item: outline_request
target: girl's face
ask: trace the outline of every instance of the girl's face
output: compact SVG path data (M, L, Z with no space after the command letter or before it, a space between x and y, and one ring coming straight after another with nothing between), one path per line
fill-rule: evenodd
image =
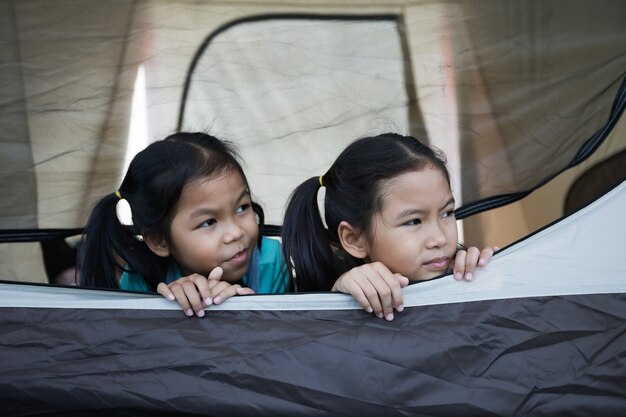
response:
M450 188L443 174L435 168L429 167L420 171L408 172L382 183L382 210L375 215L366 245L369 261L374 262L378 261L383 263L394 273L400 273L413 281L430 279L446 272L456 252L458 235L455 216L453 212L455 204Z
M217 265L224 269L222 280L232 283L238 281L246 274L257 240L259 229L251 203L251 197L239 173L231 169L218 176L187 183L183 189L177 210L170 226L170 252L180 265L183 275L197 273L207 276Z

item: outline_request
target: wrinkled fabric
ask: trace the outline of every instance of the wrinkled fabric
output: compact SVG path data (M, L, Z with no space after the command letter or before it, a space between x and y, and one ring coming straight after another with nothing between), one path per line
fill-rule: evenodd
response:
M1 312L0 400L6 415L25 416L93 410L102 414L131 409L139 415L186 412L190 415L349 416L590 415L618 415L626 406L626 375L623 368L626 355L626 294L511 299L408 308L392 322L385 322L358 311L214 311L203 319L185 319L179 311L92 310L3 308Z
M4 416L73 415L140 415L381 416L554 416L621 415L626 407L626 267L622 259L626 219L621 214L626 203L626 182L591 205L496 254L487 267L477 271L473 282L460 282L449 276L409 285L402 290L405 309L389 323L364 312L351 296L334 293L307 293L232 297L221 305L208 307L204 318L186 318L178 305L156 294L46 286L0 282L0 403Z
M593 151L611 131L626 105L622 97L626 63L626 3L609 0L539 1L368 1L372 9L342 2L252 2L240 0L221 2L60 0L3 1L0 6L3 48L0 57L0 167L0 229L81 228L95 200L117 189L130 156L147 144L178 129L208 132L234 142L240 148L254 194L266 210L266 224L279 224L287 195L302 179L323 174L345 145L358 137L388 131L412 134L445 151L452 172L457 203L463 205L531 190ZM130 132L138 122L144 134ZM142 105L132 106L142 96Z

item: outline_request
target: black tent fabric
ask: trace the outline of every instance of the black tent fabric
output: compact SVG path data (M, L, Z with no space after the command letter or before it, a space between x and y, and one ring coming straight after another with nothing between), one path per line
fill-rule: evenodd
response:
M383 416L622 415L626 407L626 265L621 261L626 222L621 214L626 203L626 181L594 204L505 249L470 283L459 282L448 276L404 288L406 310L389 323L365 314L350 296L325 293L244 296L229 299L222 305L209 307L205 318L186 319L175 304L155 295L6 283L0 284L0 403L5 416L73 415L162 415Z
M37 309L4 308L2 312L3 340L1 398L5 415L22 416L92 412L96 415L126 412L136 415L173 414L248 416L384 416L620 415L626 407L626 310L625 294L597 294L493 300L409 308L389 324L357 311L222 311L211 314L207 320L185 320L178 311Z

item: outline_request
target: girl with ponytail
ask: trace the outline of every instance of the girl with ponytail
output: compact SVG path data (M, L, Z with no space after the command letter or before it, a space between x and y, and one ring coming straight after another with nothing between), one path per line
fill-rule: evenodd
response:
M413 281L425 280L453 272L456 279L472 280L476 266L485 266L497 248L486 248L481 251L475 247L465 249L459 245L454 212L455 204L450 185L450 177L443 156L414 138L391 133L356 140L346 148L323 176L310 178L295 189L291 196L286 210L282 233L284 258L290 260L291 266L289 270L297 291L339 291L353 295L365 310L387 320L393 320L393 309L403 310L401 288ZM317 194L322 186L325 190L323 215L318 207Z
M232 295L258 293L279 293L288 291L288 274L283 260L279 242L262 236L263 214L261 207L253 202L247 180L234 150L230 144L203 133L176 133L150 145L134 157L118 190L102 198L93 210L87 224L79 258L80 286L114 288L148 292L155 291L180 304L187 316L204 316L204 307L222 302Z

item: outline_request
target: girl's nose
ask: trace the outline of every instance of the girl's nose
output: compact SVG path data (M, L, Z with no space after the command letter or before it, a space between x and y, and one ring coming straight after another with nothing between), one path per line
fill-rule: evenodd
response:
M225 232L224 239L226 243L229 243L241 239L244 235L244 230L240 223L236 220L231 220L233 221L228 222L227 229Z
M446 234L444 233L443 226L437 223L433 225L430 229L426 244L431 248L435 248L444 246L447 242Z

